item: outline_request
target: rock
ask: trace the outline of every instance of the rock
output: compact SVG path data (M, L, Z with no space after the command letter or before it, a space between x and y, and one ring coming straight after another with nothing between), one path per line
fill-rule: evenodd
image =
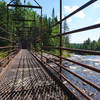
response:
M84 82L82 84L86 86L88 84Z
M85 89L83 89L82 92L86 93Z
M78 84L81 85L81 82L77 81Z
M74 94L75 92L75 90L71 90L73 91Z
M87 89L84 88L82 91L85 93L87 92Z
M89 96L93 96L95 94L93 92L89 92Z
M67 82L68 81L64 81L63 84L66 84Z

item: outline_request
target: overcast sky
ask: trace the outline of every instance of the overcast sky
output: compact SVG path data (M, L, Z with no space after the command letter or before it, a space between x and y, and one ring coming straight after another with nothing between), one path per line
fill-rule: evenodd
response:
M98 0L98 1L88 7L76 14L71 17L72 18L67 19L68 27L69 25L70 30L72 30L80 28L87 26L89 26L95 24L100 23L100 0ZM98 39L100 36L100 28L98 29L92 30L90 31L82 32L70 35L72 36L69 37L71 37L70 39L71 43L81 43L85 40L89 38L92 40L98 40ZM60 6L59 1L61 0L37 0L43 8L43 13L44 15L47 14L49 18L52 14L52 9L55 8L55 15L58 16L59 19L59 4ZM67 15L81 6L87 2L91 0L62 0L63 2L63 16L66 16ZM25 0L31 2L31 4L35 5L34 1L32 0ZM9 2L9 0L5 0L8 2ZM22 1L24 0L20 0Z

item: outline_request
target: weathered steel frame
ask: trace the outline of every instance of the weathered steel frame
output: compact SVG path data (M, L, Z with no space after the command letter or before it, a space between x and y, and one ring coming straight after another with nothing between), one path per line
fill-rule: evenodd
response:
M76 33L90 30L100 28L100 24L97 24L89 26L74 30L64 33L62 33L62 22L67 19L74 15L80 11L84 9L92 4L98 0L91 0L89 1L85 4L79 8L74 11L70 14L62 19L62 0L60 0L60 21L59 21L50 27L50 29L56 26L56 25L60 25L60 33L57 35L49 37L49 39L59 37L60 39L60 45L59 47L51 46L44 46L42 47L42 51L40 52L45 52L44 49L45 48L50 48L59 50L60 55L59 56L57 55L46 52L47 53L54 56L58 57L60 60L58 65L60 69L59 72L57 72L59 76L65 80L70 84L79 92L86 98L90 100L92 100L91 96L90 98L85 92L84 94L82 90L81 92L80 89L75 85L67 79L66 78L62 73L62 70L68 71L69 72L75 76L79 78L90 85L97 89L99 91L100 91L100 87L89 81L77 74L73 72L62 66L62 59L66 60L73 63L89 69L96 72L100 73L100 69L93 67L95 66L91 66L84 64L80 63L76 61L66 58L62 56L62 51L64 50L73 52L77 52L86 53L94 55L100 55L100 51L86 50L75 49L69 48L63 48L62 41L62 36L69 34L73 34ZM46 40L46 38L42 40L38 40L38 42L41 42ZM42 55L41 55L42 57L40 58L45 58L49 60L51 60L44 56ZM50 66L49 64L45 62L47 65L47 66L51 67ZM52 62L56 64L58 64L53 61ZM54 68L52 69L55 71L56 71Z

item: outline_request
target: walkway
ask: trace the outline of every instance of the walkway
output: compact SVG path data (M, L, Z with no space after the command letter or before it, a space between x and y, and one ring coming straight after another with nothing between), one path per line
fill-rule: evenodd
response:
M1 73L0 76L0 100L67 100L67 96L63 93L62 89L56 84L48 74L43 68L39 62L32 56L28 50L22 49L8 65Z

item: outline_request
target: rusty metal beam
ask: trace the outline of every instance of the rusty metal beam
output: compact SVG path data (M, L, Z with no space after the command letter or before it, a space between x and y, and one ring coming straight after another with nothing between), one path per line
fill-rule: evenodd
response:
M65 67L62 67L63 70L64 68L64 70L69 72L70 73L74 75L82 80L95 88L100 91L100 87L97 85L96 85L90 81L86 79L74 72ZM57 67L58 67L61 65L52 60L44 56L43 57L45 58L57 65Z
M61 36L62 32L62 21L60 24L60 46L59 50L60 58L60 68L59 72L62 73L62 48L61 47L63 46L62 41L62 34ZM60 20L62 20L62 0L60 0Z
M86 31L98 28L100 28L100 24L96 24L94 25L89 26L82 28L78 29L67 32L53 36L49 37L50 38L55 38L61 36L59 35L64 35L76 33Z
M30 21L35 22L35 20L31 20L19 19L12 19L15 21L24 21L22 22L26 21L26 22Z
M0 47L0 49L5 49L14 47L18 47L16 46L2 46L4 47Z
M0 36L0 39L9 41L10 42L15 42L10 40L11 39L5 38Z
M33 28L31 27L22 27L25 28Z
M100 55L100 51L87 50L78 49L70 48L63 48L62 46L62 50L65 50L73 52L86 53L93 55ZM48 46L44 46L41 48L46 48L59 49L61 47Z
M99 0L91 0L89 1L85 4L71 13L65 17L61 20L54 24L52 27L56 26L56 25L61 23L63 21L67 19L73 15L74 15L85 8L97 1Z
M75 64L79 65L83 67L91 70L96 72L100 73L100 69L93 66L92 66L85 64L72 60L68 58L62 57L62 59L66 60ZM59 56L55 54L54 54L44 51L46 53L57 57L60 58L60 56Z
M1 66L0 67L0 72L4 66L5 67L8 63L9 63L10 59L9 59Z
M0 64L3 61L6 60L8 57L11 56L11 54L12 54L17 51L11 52L11 51L9 52L10 54L7 56L1 59L0 59ZM10 52L11 52L11 53Z
M81 94L86 98L88 99L86 100L94 100L85 93L77 86L74 84L62 74L59 75L65 80L73 87Z
M8 3L10 4L15 0L12 0Z
M9 35L10 33L0 26L0 28L1 30Z
M75 33L81 32L94 29L99 28L100 28L100 24L96 24L94 25L93 25L82 28L71 31L61 34L64 35Z
M36 4L38 4L39 7L41 5L35 0L34 0Z
M6 6L15 7L23 7L30 8L34 8L41 9L42 7L41 6L37 6L25 5L17 5L9 4Z
M57 75L59 75L65 80L74 88L81 94L86 98L89 100L92 100L92 98L90 97L85 93L77 86L74 84L62 74L61 73L60 74L58 70L54 68L54 66L49 65L49 64L42 60L45 64L51 68L56 72L59 74ZM36 56L37 60L38 58L37 57L39 56Z
M85 31L91 30L95 29L100 28L100 24L96 24L94 25L89 26L82 28L78 29L67 32L60 34L52 36L49 37L42 40L43 41L49 38L49 39L52 38L60 37L62 34L62 36L65 35L72 34ZM40 41L41 41L41 40L40 39Z
M0 66L0 70L7 65L12 58L8 59L6 62L5 60L5 64L4 62L3 64L4 65ZM17 53L16 51L11 53L1 61L0 59L0 63L1 62L10 57L12 54Z
M42 64L44 68L53 79L53 80L57 82L57 84L59 84L64 91L65 95L66 93L69 99L70 100L79 100L79 97L77 95L73 94L73 92L69 89L67 85L63 84L61 80L52 72L50 71L48 67L46 67L47 63L43 60L41 63L41 61L37 54L35 52L34 55L31 51L31 53L40 63L41 64ZM58 72L53 66L52 69L54 68L55 73L57 71ZM49 65L48 64L48 66L49 66ZM51 67L50 66L50 68L51 68ZM56 71L55 72L55 70L56 70Z
M15 50L14 48L13 50L9 50L5 52L1 53L0 52L0 56L8 53L9 52L11 52Z
M10 41L10 39L5 38L1 36L0 35L0 39Z
M42 24L43 24L42 20L43 12L41 8L41 12L40 23L41 27L40 25L41 30L40 39L42 39L42 34L43 28ZM41 46L41 62L42 60L42 54L43 56L42 47L43 43L42 40L40 44ZM37 42L37 41L36 40L36 42Z
M4 47L0 47L0 49L12 48L11 47L13 46L2 46Z

